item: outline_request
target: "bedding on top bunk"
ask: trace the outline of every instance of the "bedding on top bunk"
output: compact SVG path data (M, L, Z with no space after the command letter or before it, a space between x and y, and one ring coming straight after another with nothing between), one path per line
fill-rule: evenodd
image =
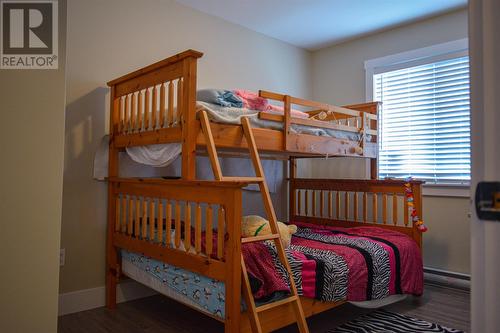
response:
M298 223L298 232L292 236L291 246L286 250L299 295L324 301L350 301L357 302L383 299L391 295L404 294L422 295L423 289L423 267L421 253L416 243L406 235L390 230L373 227L344 228L319 226L310 224ZM161 292L210 314L224 318L224 283L122 249L123 271L135 279ZM242 250L251 282L252 290L257 301L264 301L284 294L289 290L284 268L279 261L274 246L271 242L242 244Z
M205 110L212 121L225 124L231 124L240 125L242 117L248 117L253 127L278 130L283 130L283 123L259 118L259 113L264 112L276 114L281 112L273 109L266 111L261 111L252 109L233 107L223 107L223 106L207 102L197 101L197 110ZM306 134L318 136L327 136L339 139L357 141L360 139L360 135L356 133L339 130L335 130L302 125L293 124L289 127L292 133L301 134Z

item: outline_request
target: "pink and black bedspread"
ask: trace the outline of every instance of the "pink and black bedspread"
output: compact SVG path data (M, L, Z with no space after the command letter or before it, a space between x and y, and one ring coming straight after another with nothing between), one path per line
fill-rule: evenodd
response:
M421 295L423 291L423 264L420 250L414 240L401 233L375 227L361 227L351 228L329 227L295 222L300 227L292 239L291 245L287 250L287 255L299 293L304 296L325 301L362 301L380 299L393 294L406 294ZM264 299L272 295L289 290L285 270L278 258L272 241L264 243L249 243L241 245L250 278L255 299Z

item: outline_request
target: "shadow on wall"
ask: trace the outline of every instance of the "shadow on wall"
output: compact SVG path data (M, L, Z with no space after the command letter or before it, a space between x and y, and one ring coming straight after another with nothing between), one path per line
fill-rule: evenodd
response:
M72 285L75 289L75 283L87 287L86 281L92 282L95 286L100 285L97 281L101 280L104 275L104 264L105 242L107 192L106 182L97 182L92 179L93 161L94 154L106 130L106 111L108 88L100 87L67 105L65 124L66 131L65 144L65 154L61 240L61 247L66 249L67 256L65 266L61 268L60 292L69 291L65 286L65 281L75 279Z

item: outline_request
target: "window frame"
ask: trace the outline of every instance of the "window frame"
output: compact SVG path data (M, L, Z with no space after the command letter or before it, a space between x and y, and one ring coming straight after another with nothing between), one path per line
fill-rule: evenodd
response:
M365 76L365 95L367 103L373 101L373 79L374 75L381 73L430 63L469 55L468 48L468 38L457 40L399 53L382 57L367 60L364 62ZM466 197L470 197L470 182L468 183L446 184L425 184L423 190L423 194L429 196Z

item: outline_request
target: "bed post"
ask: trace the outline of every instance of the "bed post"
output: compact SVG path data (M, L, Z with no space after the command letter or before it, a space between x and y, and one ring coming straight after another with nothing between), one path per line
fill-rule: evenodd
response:
M240 188L231 192L226 204L226 231L229 238L226 243L226 258L225 305L225 333L240 332L241 310L241 281L242 277L241 272L242 257L241 250L241 229L242 207L242 194Z
M422 201L422 183L420 182L418 183L411 183L411 186L414 198L414 202L415 208L419 217L423 220ZM420 248L422 251L422 233L412 221L413 225L413 232L414 236L413 238Z
M296 177L297 171L296 159L294 157L290 157L289 160L289 182L288 186L289 190L289 214L288 218L290 222L297 214L296 213L296 193L293 181Z
M290 144L289 140L291 121L291 98L289 95L285 95L283 99L284 103L284 122L283 126L284 136L283 138L284 142L283 149L287 152L290 148Z
M182 120L182 178L186 180L192 180L196 179L196 140L199 129L199 125L196 120L196 86L197 64L197 58L190 56L183 60L183 94L181 103L183 110L180 111L183 113Z
M368 111L369 113L377 115L377 119L369 121L369 128L377 130L378 128L378 116L381 104L380 102L374 102L376 103L371 103ZM378 179L378 143L380 139L379 137L377 140L376 155L376 157L370 159L370 178L376 180L374 179Z
M119 110L118 99L115 99L115 87L114 85L110 87L110 126L109 130L110 134L109 155L108 184L108 223L107 227L106 258L106 305L108 309L114 309L116 306L116 292L119 270L119 254L117 248L113 245L114 223L116 219L116 202L114 199L114 183L110 181L111 178L118 177L119 165L119 153L114 143L114 134L116 130L118 115Z

